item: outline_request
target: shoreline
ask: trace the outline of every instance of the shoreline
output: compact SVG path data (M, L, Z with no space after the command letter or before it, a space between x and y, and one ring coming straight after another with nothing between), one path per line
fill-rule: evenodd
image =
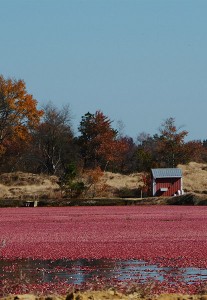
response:
M77 291L68 293L69 294L65 296L59 295L54 295L38 296L34 294L11 295L9 296L1 297L0 300L92 300L90 299L97 300L126 300L164 300L207 300L207 294L199 294L193 295L176 293L155 295L145 294L141 291L137 291L127 294L122 293L112 289L103 291L85 291L81 292Z
M207 195L205 194L188 193L179 196L165 197L157 197L135 198L118 198L106 197L100 198L102 197L96 198L60 198L38 199L33 199L30 197L27 199L22 200L13 198L14 199L0 199L0 208L9 207L21 207L34 206L34 203L37 203L37 207L53 207L76 206L115 206L138 205L190 205L197 206L201 205L206 206L207 204Z

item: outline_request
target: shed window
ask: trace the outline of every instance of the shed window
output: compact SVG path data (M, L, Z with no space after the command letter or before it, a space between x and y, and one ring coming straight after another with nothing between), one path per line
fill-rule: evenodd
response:
M161 193L162 192L164 192L168 191L168 188L167 187L162 187L164 188L160 188Z

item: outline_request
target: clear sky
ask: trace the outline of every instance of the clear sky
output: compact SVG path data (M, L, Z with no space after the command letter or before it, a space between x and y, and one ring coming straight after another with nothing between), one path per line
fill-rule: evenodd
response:
M189 131L188 139L207 139L207 0L28 0L0 0L0 73L7 78L25 79L28 92L33 94L40 106L51 100L58 108L68 103L72 109L74 129L76 133L82 116L89 111L93 113L99 109L112 120L115 128L117 121L121 120L125 125L124 133L134 138L142 131L155 135L162 121L169 117L174 117L178 126L183 125L183 129Z

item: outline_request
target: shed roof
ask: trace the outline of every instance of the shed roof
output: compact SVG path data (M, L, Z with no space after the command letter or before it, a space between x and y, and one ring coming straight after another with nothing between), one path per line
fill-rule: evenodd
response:
M172 178L170 177L176 178L174 177L178 178L181 178L182 176L182 170L178 168L159 168L157 169L152 169L152 174L154 178Z

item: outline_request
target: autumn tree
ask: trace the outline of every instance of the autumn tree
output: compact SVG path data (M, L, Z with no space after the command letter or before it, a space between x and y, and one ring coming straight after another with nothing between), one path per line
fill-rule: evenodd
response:
M169 167L176 167L178 163L182 162L182 157L185 152L185 146L184 148L185 143L184 140L188 133L187 131L181 129L176 127L174 118L170 117L163 122L159 130L160 134L158 141L158 153L160 161L163 165L160 166Z
M185 164L191 162L191 161L198 162L205 162L207 157L207 152L201 141L197 140L193 140L185 143L184 148L185 151L184 152L182 157L182 161L181 163Z
M122 152L126 151L126 146L122 140L117 138L118 132L112 128L112 121L100 111L96 111L95 115L88 112L88 113L83 116L79 126L79 130L81 134L79 138L79 143L81 150L82 156L84 160L84 164L86 168L93 168L99 166L104 170L110 163L121 159Z
M158 165L158 153L157 155L158 149L158 144L159 138L157 134L156 134L152 136L150 134L143 132L142 132L138 135L137 140L137 147L135 159L136 161L136 171L140 172L141 171L149 172L153 167L157 167Z
M69 106L65 106L61 109L56 108L52 103L48 103L44 108L44 115L42 121L38 127L34 132L33 137L33 152L32 150L33 159L40 170L49 174L62 174L67 169L67 165L73 161L74 157L73 132L72 133L71 116Z
M95 197L98 191L98 190L102 190L103 186L103 184L100 184L100 180L104 174L100 167L98 166L93 169L89 169L85 170L84 176L85 178L85 182L86 194L90 197Z
M27 93L25 82L22 80L6 79L0 74L0 160L1 158L0 170L9 172L10 171L15 170L17 164L21 159L23 154L26 150L28 146L31 141L31 133L38 125L40 121L41 116L43 115L43 111L37 109L37 102L32 95Z
M134 138L132 138L128 136L122 136L118 138L119 143L123 146L119 148L117 152L117 154L120 158L118 161L118 159L113 163L113 167L112 171L118 172L124 174L128 174L132 173L136 171L136 155L137 147L133 139ZM121 152L119 155L119 151Z
M31 135L31 130L37 127L39 123L40 118L43 114L43 111L37 109L37 102L32 95L27 93L26 86L23 80L19 80L5 79L1 74L0 79L0 155L6 151L8 145L14 141L14 142L19 139L26 142L30 139Z

